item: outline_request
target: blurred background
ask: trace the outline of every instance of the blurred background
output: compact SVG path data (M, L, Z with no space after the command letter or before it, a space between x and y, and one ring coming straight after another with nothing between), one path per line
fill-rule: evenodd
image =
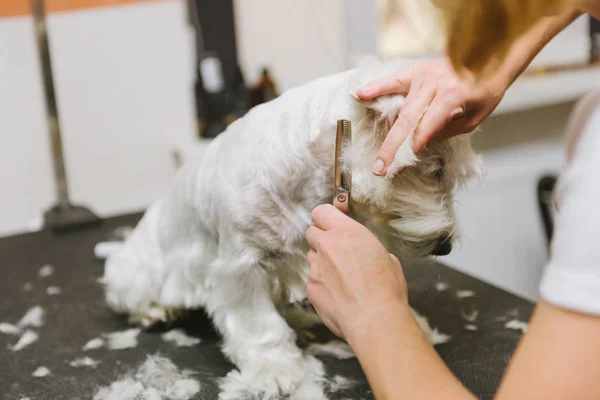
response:
M356 59L373 53L383 58L405 57L426 58L441 55L444 41L434 8L419 0L151 0L46 0L47 28L69 189L72 201L84 203L102 217L140 211L163 193L178 166L249 109L311 79L355 66ZM463 237L451 255L441 261L530 299L536 298L540 273L547 259L548 248L538 204L537 185L542 176L558 174L564 165L561 139L575 101L600 84L600 68L595 61L600 42L598 23L586 15L577 20L539 55L474 138L475 148L484 154L485 174L483 183L459 194L457 209ZM28 0L0 1L0 236L41 229L44 211L56 201L50 137L35 29Z

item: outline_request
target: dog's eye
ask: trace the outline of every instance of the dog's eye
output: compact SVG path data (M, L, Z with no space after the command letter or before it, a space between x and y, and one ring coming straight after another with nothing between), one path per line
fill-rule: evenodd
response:
M444 170L443 168L439 168L435 170L433 174L435 178L438 182L441 182L443 180L444 176Z

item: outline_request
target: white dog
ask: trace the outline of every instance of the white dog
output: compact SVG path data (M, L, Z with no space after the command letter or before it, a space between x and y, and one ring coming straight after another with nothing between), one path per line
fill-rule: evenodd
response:
M121 249L107 259L105 271L106 297L110 307L143 323L171 318L178 310L204 307L224 338L223 351L239 370L230 372L221 384L221 399L275 399L282 395L311 400L325 398L320 384L324 374L322 364L311 356L303 354L295 342L295 334L284 318L291 302L304 298L307 273L305 232L311 223L310 212L316 205L332 202L333 159L336 123L340 119L350 119L353 129L352 148L344 153L343 167L352 170L352 216L372 230L392 253L403 259L448 251L455 232L452 196L455 183L464 181L479 171L479 160L472 150L468 135L430 144L418 158L411 151L411 136L399 150L387 177L377 178L370 171L380 146L404 100L402 96L385 96L368 103L359 101L353 93L363 84L388 73L391 69L381 66L372 66L325 77L289 91L274 101L257 107L232 125L209 146L198 163L185 166L178 174L169 193L151 206ZM399 168L406 168L400 175L393 176Z

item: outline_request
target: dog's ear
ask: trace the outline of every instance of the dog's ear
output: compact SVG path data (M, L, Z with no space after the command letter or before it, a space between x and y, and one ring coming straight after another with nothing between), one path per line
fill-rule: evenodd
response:
M396 63L384 65L376 59L372 57L361 59L360 65L356 72L351 79L349 93L356 101L368 110L374 113L382 120L391 120L395 119L404 102L404 96L398 95L389 95L381 96L369 101L365 101L359 98L357 93L360 88L369 83L398 71L401 65Z
M446 139L452 149L452 157L449 161L451 164L450 169L455 175L456 182L460 184L465 184L474 181L481 181L482 177L482 157L473 150L471 143L471 139L472 133L455 136L452 138Z
M397 66L391 67L388 65L384 66L375 59L367 59L354 75L350 84L349 94L366 111L361 125L366 128L369 134L378 139L379 143L382 142L394 123L405 100L404 96L399 94L395 95L386 95L378 97L372 100L366 101L358 97L357 92L361 87L373 81L391 74L397 71ZM394 177L400 169L413 165L418 161L412 149L414 131L410 133L397 152L393 162L388 170L387 177Z

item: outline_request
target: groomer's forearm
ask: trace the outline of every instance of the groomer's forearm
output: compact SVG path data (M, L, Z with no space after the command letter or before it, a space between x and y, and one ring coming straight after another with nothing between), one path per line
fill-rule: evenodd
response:
M446 367L419 327L408 306L401 305L382 314L377 318L372 318L372 323L367 322L355 329L348 339L367 377L377 400L402 400L406 399L417 400L464 400L475 399L459 382Z
M562 400L566 399L595 400L600 399L600 365L598 361L600 357L600 317L568 311L542 301L536 307L528 331L520 343L503 379L496 400L529 399Z
M550 17L546 17L541 20L520 39L515 42L495 77L499 84L507 88L524 72L531 62L544 47L548 42L580 16L582 12L574 10L570 10L559 15Z

